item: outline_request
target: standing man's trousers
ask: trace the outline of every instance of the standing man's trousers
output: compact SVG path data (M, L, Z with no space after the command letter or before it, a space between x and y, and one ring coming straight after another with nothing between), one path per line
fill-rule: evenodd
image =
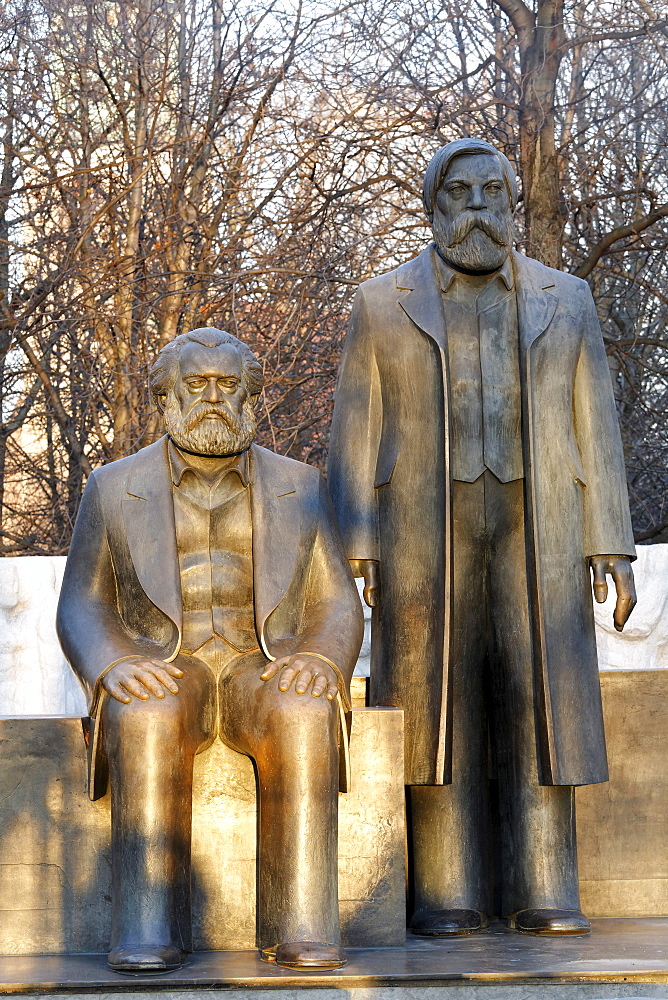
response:
M221 666L217 640L211 640L193 656L181 655L173 662L183 671L178 694L122 704L105 694L102 710L102 739L109 766L112 803L112 849L113 887L111 947L168 944L191 950L190 907L190 866L193 757L220 735L225 744L255 760L259 795L259 925L266 933L259 945L268 951L280 943L302 941L340 944L337 880L338 760L338 710L336 701L296 693L293 684L287 693L278 690L280 674L265 683L259 678L269 661L258 651L235 658Z
M454 482L454 644L452 660L453 694L453 782L446 786L411 786L415 911L462 908L492 913L490 854L500 857L501 915L506 916L528 908L579 909L573 787L569 786L542 786L538 783L533 684L533 663L526 556L523 480L503 484L488 470L473 483ZM489 762L498 781L500 808L499 830L490 831L488 792ZM496 837L496 851L490 847Z

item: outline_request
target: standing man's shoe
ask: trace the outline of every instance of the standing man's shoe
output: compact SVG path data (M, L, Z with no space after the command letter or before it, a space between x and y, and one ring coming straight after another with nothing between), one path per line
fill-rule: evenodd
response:
M343 967L348 963L344 952L339 946L326 943L314 942L292 942L279 945L276 949L276 964L285 968L304 971L331 970Z
M116 947L108 954L108 965L114 971L135 974L145 974L165 972L177 969L183 964L186 953L176 946L153 946L147 945L132 947Z
M416 935L427 936L452 936L470 934L479 931L488 926L489 921L486 915L478 910L453 908L440 910L425 910L417 911L413 916L410 926L411 932Z
M542 935L581 935L588 934L591 930L590 922L580 910L532 908L520 911L508 917L508 927L523 933Z

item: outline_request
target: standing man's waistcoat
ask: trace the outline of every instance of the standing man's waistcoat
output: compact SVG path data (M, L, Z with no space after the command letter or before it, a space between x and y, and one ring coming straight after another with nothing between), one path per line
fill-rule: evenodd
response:
M374 612L371 703L403 706L406 720L406 783L437 784L450 780L452 724L449 668L452 588L452 479L473 477L480 467L480 453L467 469L477 438L462 426L461 412L468 413L467 426L476 424L475 385L462 392L460 384L477 378L451 369L450 337L459 336L455 324L449 325L449 291L444 291L434 245L398 269L362 283L356 296L340 370L331 437L328 483L349 558L380 560L380 604ZM506 319L487 323L495 311L478 310L483 421L486 401L505 415L509 433L483 432L483 461L501 479L524 477L532 620L537 761L541 783L575 785L606 780L607 770L588 557L603 554L635 556L621 443L609 369L593 300L586 282L513 252L510 264L515 295L497 300ZM516 447L517 388L504 359L511 365L513 301L516 305L522 457ZM451 450L455 434L466 446Z
M497 275L469 278L459 275L436 255L435 261L443 297L444 319L448 334L448 356L452 414L451 441L452 479L473 483L487 468L502 482L509 482L523 477L521 426L521 394L516 296L511 262L507 260Z

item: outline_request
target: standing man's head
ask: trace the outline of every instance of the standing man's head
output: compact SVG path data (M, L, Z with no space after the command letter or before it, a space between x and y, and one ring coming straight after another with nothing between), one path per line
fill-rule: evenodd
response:
M149 374L150 389L157 406L164 418L167 433L178 447L195 454L221 457L241 452L250 446L256 434L257 422L255 406L263 387L263 369L252 351L233 335L214 328L201 328L179 336L161 350Z
M457 268L474 273L493 272L503 264L511 249L514 239L513 213L517 203L517 184L511 164L505 156L489 143L478 139L459 139L441 147L429 163L423 183L423 204L432 227L434 238L442 256Z

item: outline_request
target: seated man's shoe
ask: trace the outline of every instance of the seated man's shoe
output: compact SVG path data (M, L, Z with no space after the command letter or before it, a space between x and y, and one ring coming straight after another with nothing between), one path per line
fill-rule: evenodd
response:
M453 936L474 933L488 926L489 921L485 914L476 909L450 909L417 911L413 916L410 926L411 932L416 935L431 936Z
M343 967L348 963L344 952L339 946L326 943L312 942L289 942L277 946L275 960L277 965L286 968L305 971L314 970L330 970Z
M173 945L163 946L156 946L147 945L134 947L116 947L108 955L108 965L114 971L134 974L164 972L177 969L182 965L186 955L181 949Z
M537 908L532 908L520 911L508 917L508 927L523 933L542 935L581 935L588 934L591 929L590 922L580 910Z

